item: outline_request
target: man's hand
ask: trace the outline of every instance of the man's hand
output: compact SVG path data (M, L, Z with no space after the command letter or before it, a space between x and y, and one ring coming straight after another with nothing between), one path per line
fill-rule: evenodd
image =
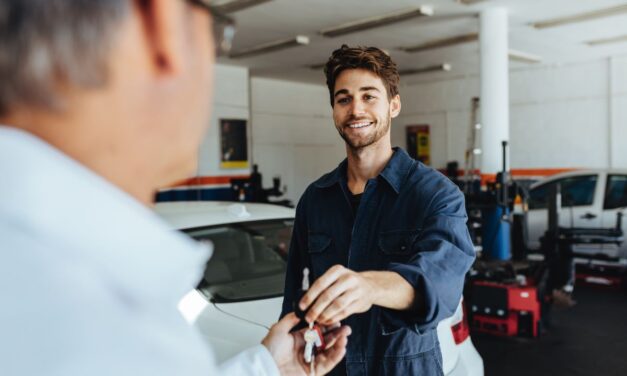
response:
M304 358L304 352L305 342L303 337L305 329L290 333L293 327L301 321L294 313L290 313L273 326L267 336L263 339L262 343L269 351L277 364L280 371L281 375L309 375L309 364L305 363ZM316 354L314 363L316 375L323 375L331 371L341 360L344 356L346 351L347 339L351 332L350 327L343 326L324 334L326 346L325 350Z
M335 265L313 283L298 305L303 310L312 305L308 310L305 318L307 322L316 322L323 325L332 325L355 313L367 312L374 303L376 286L361 273L354 272L340 265Z
M300 309L305 310L309 307L305 318L307 322L316 322L323 325L333 325L356 313L366 312L374 305L400 310L408 309L414 304L415 294L414 288L402 277L395 272L379 271L355 272L340 265L335 265L315 281L299 303Z

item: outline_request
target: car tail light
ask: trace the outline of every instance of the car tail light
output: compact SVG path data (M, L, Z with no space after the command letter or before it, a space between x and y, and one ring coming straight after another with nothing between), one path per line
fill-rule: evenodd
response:
M457 345L461 344L463 342L470 336L468 323L467 322L465 312L465 306L462 300L458 308L458 309L451 319L451 328L454 340Z

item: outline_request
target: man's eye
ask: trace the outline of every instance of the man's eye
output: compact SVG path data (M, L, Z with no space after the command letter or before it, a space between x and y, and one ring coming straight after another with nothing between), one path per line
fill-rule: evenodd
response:
M349 103L350 99L346 97L342 98L341 98L337 100L337 103L341 104L345 104Z
M376 97L371 95L365 95L364 98L365 100L370 101L376 99Z

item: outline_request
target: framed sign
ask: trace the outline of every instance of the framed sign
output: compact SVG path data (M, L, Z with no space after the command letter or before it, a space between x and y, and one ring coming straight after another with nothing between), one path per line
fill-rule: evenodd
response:
M412 158L416 159L425 164L430 166L430 132L429 125L408 125L406 128L407 152Z
M220 167L227 169L240 169L249 168L247 138L247 121L240 119L220 119L221 152Z

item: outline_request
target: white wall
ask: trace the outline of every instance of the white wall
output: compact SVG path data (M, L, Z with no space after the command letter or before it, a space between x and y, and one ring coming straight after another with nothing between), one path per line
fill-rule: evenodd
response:
M286 197L296 202L309 184L325 173L335 168L345 156L344 144L334 127L326 86L305 84L261 78L251 78L253 159L259 166L264 179L264 187L271 185L273 176L280 176L283 184L288 186Z
M627 168L627 57L559 66L536 66L512 71L510 77L511 168L585 168L604 167ZM216 72L216 94L211 128L201 149L199 175L207 176L249 174L249 170L224 170L219 168L219 118L250 118L248 132L251 161L260 165L266 187L271 185L273 176L280 176L288 189L287 197L296 202L308 184L335 167L345 156L344 144L333 127L327 89L323 84L314 85L259 78L249 79L247 68L218 66ZM442 169L447 161L458 160L462 165L470 124L470 100L479 94L479 76L472 76L401 86L402 113L392 124L392 144L405 147L405 124L431 124L432 166Z
M622 58L558 66L547 66L533 67L512 71L510 75L510 108L511 168L611 167L627 168L627 120L627 58ZM403 109L392 134L394 144L405 145L404 125L424 123L431 125L432 142L431 147L433 166L439 168L444 167L447 161L457 160L463 165L471 114L470 109L471 97L479 95L479 76L423 83L401 87Z
M248 135L249 159L251 146L249 99L249 76L247 68L221 65L216 65L215 72L214 100L210 127L203 141L199 155L198 176L246 175L250 174L250 169L220 169L220 138L219 119L243 119L248 120Z

